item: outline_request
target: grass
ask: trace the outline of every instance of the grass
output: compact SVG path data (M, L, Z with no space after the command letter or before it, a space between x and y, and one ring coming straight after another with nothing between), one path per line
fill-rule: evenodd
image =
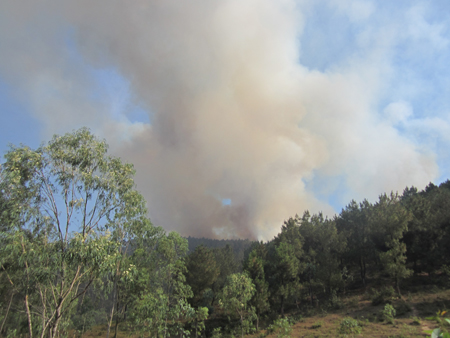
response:
M450 289L429 285L424 288L412 288L411 293L405 287L405 294L402 299L395 297L390 297L388 301L396 311L395 321L386 321L380 314L385 309L386 303L382 303L376 306L372 305L373 294L358 289L354 294L342 297L343 308L336 310L307 309L308 316L304 316L301 322L294 324L291 337L368 337L391 338L430 337L423 331L436 328L436 323L425 318L435 315L438 310L450 309ZM359 326L354 330L349 330L347 334L342 328L342 322L346 320L354 325L356 321ZM268 335L266 336L271 338L274 336Z

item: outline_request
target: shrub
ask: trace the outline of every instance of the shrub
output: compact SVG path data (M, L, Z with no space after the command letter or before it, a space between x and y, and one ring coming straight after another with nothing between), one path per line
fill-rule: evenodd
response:
M336 310L344 308L345 304L343 302L339 297L337 294L336 290L333 290L331 293L329 300L329 307L332 309L336 309Z
M212 337L213 338L222 338L221 328L216 328L213 330Z
M362 329L357 320L354 319L349 317L346 317L341 321L340 326L338 330L338 333L343 334L357 334L361 333Z
M267 332L271 334L275 333L277 338L281 338L290 337L292 332L292 327L290 322L288 318L281 318L276 320L275 320L273 324L272 324L268 327Z
M393 324L394 322L394 318L396 314L396 311L394 307L390 304L386 304L384 308L381 312L381 316L383 320L385 320L389 323Z

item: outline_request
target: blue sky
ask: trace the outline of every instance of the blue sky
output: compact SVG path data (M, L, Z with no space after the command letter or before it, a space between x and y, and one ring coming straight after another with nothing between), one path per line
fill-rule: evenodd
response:
M192 236L269 238L275 234L284 220L307 209L332 216L353 199L374 201L383 192L400 191L411 184L422 189L429 181L439 184L450 177L450 69L450 5L447 1L293 0L220 0L213 3L203 0L187 3L170 0L160 3L143 1L131 4L82 1L31 0L22 2L3 1L0 8L0 152L7 151L9 143L36 147L56 133L63 133L86 126L109 143L113 154L135 164L137 170L136 183L148 202L150 216L154 223Z

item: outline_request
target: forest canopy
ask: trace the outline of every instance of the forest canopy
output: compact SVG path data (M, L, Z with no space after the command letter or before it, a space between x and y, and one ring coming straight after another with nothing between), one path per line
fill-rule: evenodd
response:
M414 187L406 188L401 195L393 192L380 195L376 203L351 201L339 214L331 218L305 211L301 216L295 215L284 222L278 235L267 243L244 240L217 241L205 239L183 238L176 232L166 233L162 228L152 225L147 215L146 202L134 185L134 167L109 154L107 144L93 135L88 129L84 128L62 136L55 136L46 144L35 150L23 146L10 148L0 168L0 336L56 337L81 335L96 325L105 324L107 337L117 336L119 327L143 336L162 337L211 335L220 331L226 334L244 335L258 330L269 323L269 318L316 305L337 306L342 295L351 288L364 287L379 278L389 282L401 298L403 281L415 274L449 270L448 248L450 244L450 180L438 186L431 183L422 191Z

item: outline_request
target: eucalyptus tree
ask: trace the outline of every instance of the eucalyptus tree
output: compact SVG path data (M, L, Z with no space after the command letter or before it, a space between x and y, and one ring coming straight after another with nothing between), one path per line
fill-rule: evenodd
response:
M188 241L175 232L162 236L151 246L139 251L139 256L142 257L137 274L136 286L139 290L132 304L133 309L131 315L134 328L144 334L148 333L152 336L161 337L176 336L185 336L187 333L184 328L185 323L193 320L198 322L203 320L204 310L195 311L187 301L193 296L190 286L186 284L185 274L186 269L184 260L188 249Z
M54 136L50 142L35 150L25 146L13 147L5 154L6 161L2 164L0 188L3 204L7 206L2 215L2 219L8 222L2 224L0 258L2 272L6 274L22 299L27 320L29 337L40 336L56 337L61 323L67 320L67 315L76 303L96 279L114 271L120 259L120 247L134 236L134 228L141 227L140 232L152 227L147 218L144 198L135 189L133 178L134 172L133 166L107 154L107 144L90 133L88 129L83 128L61 136ZM126 229L127 235L121 237L116 234L119 228Z
M249 302L254 294L255 292L255 287L247 273L236 273L228 276L224 287L221 292L219 303L222 308L229 314L236 315L239 317L241 328L241 336L248 332L248 329L251 325L251 320L254 314L254 309L249 306Z

